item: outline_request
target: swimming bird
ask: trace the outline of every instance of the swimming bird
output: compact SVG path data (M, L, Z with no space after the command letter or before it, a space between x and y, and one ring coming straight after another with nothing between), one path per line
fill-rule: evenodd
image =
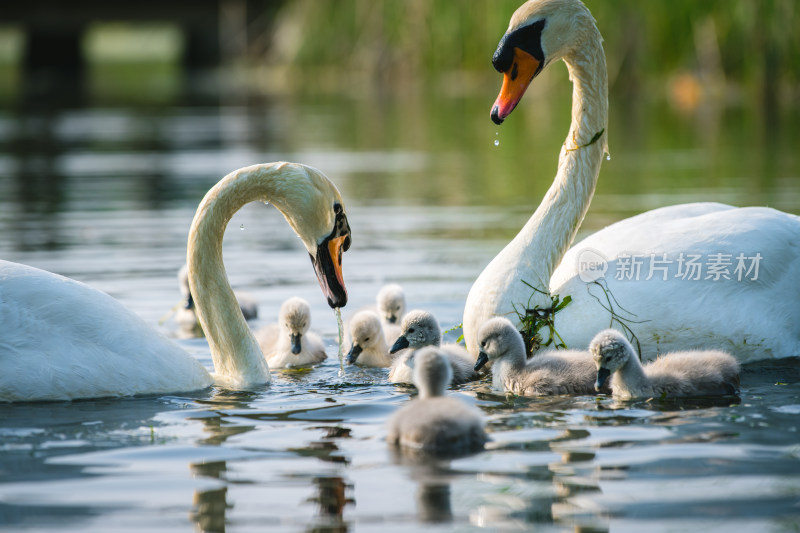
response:
M203 336L194 309L194 301L189 289L188 274L188 267L185 263L178 271L178 275L179 289L183 298L183 302L175 310L175 321L178 325L184 334L194 336ZM258 314L258 305L253 296L248 293L238 291L234 291L236 298L239 303L242 314L247 321L257 318Z
M481 328L477 337L480 350L474 369L478 370L488 362L492 362L492 385L493 389L523 396L536 396L566 394L582 395L595 393L596 368L592 356L588 351L567 350L552 350L535 354L531 359L527 360L524 341L512 322L504 317L495 317L486 322Z
M661 355L651 362L643 366L627 338L616 330L608 329L597 334L589 345L596 364L596 387L601 387L610 376L614 399L689 397L738 394L739 382L739 365L735 358L729 354L718 350L701 350L690 352L674 352Z
M211 375L198 360L111 297L80 282L25 265L0 260L0 389L0 402L60 400L196 391L215 383L237 389L251 388L270 382L269 367L240 310L227 279L222 260L222 239L226 224L237 210L250 201L268 201L277 207L300 238L310 255L323 291L331 307L342 307L348 300L342 277L342 252L350 246L350 232L342 199L334 184L318 170L302 165L282 162L250 166L232 172L215 185L204 197L191 224L187 248L189 280L197 312L211 350L215 373Z
M414 351L420 348L428 346L438 346L446 356L452 367L454 385L476 380L480 377L473 368L475 360L464 348L457 344L449 343L442 345L442 333L437 320L431 313L421 310L412 310L407 313L403 319L401 326L401 334L395 341L390 349L391 355L407 348L407 351L395 357L389 375L389 381L395 383L413 383L413 368L411 361L414 357Z
M327 357L324 344L321 338L315 332L310 331L311 315L311 309L309 304L305 299L298 297L292 297L283 302L279 312L278 322L261 328L255 333L256 338L270 368L294 368L311 366L323 362Z
M389 354L389 347L386 340L379 315L371 310L362 310L355 314L349 322L349 333L352 344L347 357L348 364L354 364L367 367L389 367L393 361Z
M516 317L515 309L552 308L551 294L572 301L553 316L556 330L569 348L585 349L595 334L612 322L606 299L618 302L617 318L630 318L628 325L640 342L643 353L693 349L706 342L729 350L740 362L800 355L800 217L764 207L737 208L717 203L695 203L659 208L613 224L568 249L590 205L608 142L608 85L602 38L588 9L578 0L530 0L516 10L492 60L494 68L503 74L503 86L490 114L497 125L509 117L533 79L546 67L563 59L573 83L571 127L560 152L558 170L552 186L523 228L490 262L474 282L464 306L463 331L469 352L478 355L478 329L492 316Z
M398 410L389 420L387 440L390 445L402 446L432 454L453 456L480 451L488 440L484 427L483 419L479 412L455 398L445 396L445 391L452 379L452 367L445 353L439 348L431 346L416 351L413 363L414 368L413 375L414 382L419 392L418 398L409 402Z
M406 302L405 293L401 285L394 283L383 285L377 294L376 299L378 313L380 317L387 342L394 341L400 334L400 325L406 309Z

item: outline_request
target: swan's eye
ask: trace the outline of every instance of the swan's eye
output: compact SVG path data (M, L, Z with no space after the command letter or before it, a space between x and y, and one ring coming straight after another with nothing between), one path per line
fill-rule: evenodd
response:
M414 333L415 329L414 328L410 328L406 331L409 333Z
M609 363L611 360L612 359L611 356L607 356L604 358L604 362L607 363Z
M369 342L370 341L370 337L366 337L364 340L365 342Z

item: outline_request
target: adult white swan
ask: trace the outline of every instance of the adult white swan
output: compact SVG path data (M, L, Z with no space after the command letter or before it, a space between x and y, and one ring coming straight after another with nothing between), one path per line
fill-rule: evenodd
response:
M200 204L190 230L187 255L191 288L199 317L211 349L216 373L210 375L196 359L144 322L140 317L106 294L74 280L16 263L0 261L0 401L64 400L199 390L215 383L234 388L246 388L270 382L269 369L258 344L245 321L227 279L222 260L222 238L226 224L237 210L250 201L270 201L284 216L307 248L330 307L342 307L348 300L341 273L341 253L350 246L350 233L341 197L335 186L317 169L290 163L272 163L243 168L229 174L210 190Z
M652 358L660 351L685 350L702 346L728 350L740 361L800 355L800 217L765 208L739 208L711 203L678 205L650 211L612 225L592 235L567 252L590 204L607 143L607 75L601 36L588 9L577 0L531 0L516 10L493 58L493 66L504 75L503 86L490 114L498 125L513 111L531 81L544 67L560 59L566 63L573 86L572 125L561 151L556 178L537 209L515 238L491 261L475 282L466 300L463 327L468 349L477 357L476 333L483 322L496 315L506 316L521 326L516 311L554 306L548 293L573 300L554 315L554 327L568 348L585 349L595 333L610 326L631 330L641 344L642 357ZM611 308L620 320L612 320ZM529 284L544 292L535 292Z

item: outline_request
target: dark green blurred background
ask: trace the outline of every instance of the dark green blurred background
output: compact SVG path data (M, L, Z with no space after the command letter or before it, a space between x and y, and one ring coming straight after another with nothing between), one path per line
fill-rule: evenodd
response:
M556 64L537 79L513 116L500 128L489 122L489 109L502 81L489 62L518 0L237 0L158 3L140 0L135 20L93 19L91 0L68 2L69 10L54 0L11 1L0 15L0 119L6 118L0 137L0 156L63 154L77 148L99 154L124 149L177 152L245 148L251 156L302 158L309 152L361 154L357 168L341 168L323 157L311 160L339 179L355 202L534 206L550 183L568 124L571 93L565 67ZM611 92L610 161L605 162L588 226L661 205L694 200L717 200L739 204L765 204L796 212L800 209L798 147L800 143L800 34L797 30L800 5L796 0L587 0L605 40ZM80 22L80 66L40 77L25 66L30 28L46 33L61 22L82 16L91 22ZM175 142L157 120L194 111L224 115L233 108L246 114L247 130L234 135L222 125L216 134L198 144ZM92 133L88 144L51 139L56 146L45 145L30 123L32 116L58 121L66 110L92 111L86 122ZM124 110L143 123L125 139L113 141L90 118L109 110ZM196 193L169 186L169 175L158 174L144 180L143 202L196 201ZM59 172L57 165L15 176L20 183L45 179L41 173ZM220 177L216 168L198 172L202 188ZM50 124L43 129L69 134L69 127ZM256 161L230 158L237 167Z

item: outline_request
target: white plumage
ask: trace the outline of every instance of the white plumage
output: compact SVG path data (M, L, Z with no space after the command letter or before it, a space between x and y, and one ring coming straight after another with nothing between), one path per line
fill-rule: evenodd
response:
M377 313L370 310L362 310L355 314L349 322L349 333L352 344L347 357L348 364L354 364L367 367L390 367L392 360L389 354L389 347L386 340L380 318Z
M259 329L255 334L265 358L270 368L293 368L310 366L321 363L327 358L324 344L321 338L314 332L310 330L311 318L311 311L309 303L305 299L298 297L292 297L283 302L279 312L278 322Z
M393 342L400 334L400 325L406 309L406 300L403 288L399 284L393 283L383 285L377 294L376 299L378 313L380 317L385 337L387 342Z
M138 316L107 294L74 280L25 265L4 261L0 261L0 389L0 401L26 401L63 400L198 390L210 386L213 381L206 369L194 358L174 342L160 334Z
M349 231L339 190L320 172L308 166L286 163L271 163L243 168L229 174L210 190L199 206L189 233L187 256L190 283L198 315L210 347L216 373L210 374L197 360L108 295L76 281L24 265L0 260L0 401L63 400L193 391L215 384L245 389L270 382L269 368L231 290L222 261L222 239L227 222L236 211L249 201L269 201L276 206L303 241L319 270L321 284L330 304L343 305L344 288L341 282L341 251L349 245ZM324 254L318 254L317 243L324 243Z
M800 217L763 207L736 208L716 203L689 204L660 208L616 223L587 238L567 252L588 209L607 147L608 123L607 75L602 40L589 11L578 0L531 0L514 13L507 34L527 31L526 42L535 41L541 47L538 58L520 51L521 41L511 38L502 40L494 64L507 77L492 113L498 123L509 115L528 85L520 84L511 95L506 89L514 85L502 59L513 56L519 70L526 61L538 69L563 58L573 82L572 125L560 154L557 176L538 208L513 240L484 269L469 292L464 311L463 330L469 351L478 354L477 331L491 316L514 316L515 309L551 307L550 296L533 292L527 283L562 298L571 296L572 302L555 315L555 328L569 348L585 349L595 334L612 323L611 304L637 337L645 354L710 347L727 350L741 362L800 355ZM687 269L691 257L703 268L698 277Z

